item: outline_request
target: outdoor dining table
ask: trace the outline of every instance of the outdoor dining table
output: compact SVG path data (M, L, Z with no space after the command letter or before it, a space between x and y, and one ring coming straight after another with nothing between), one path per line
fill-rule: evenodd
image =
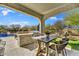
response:
M40 52L42 49L41 48L41 44L42 42L45 43L46 52L46 56L48 56L49 52L49 44L53 39L57 38L58 35L56 34L53 34L49 35L49 38L47 38L47 35L42 36L40 35L41 36L32 37L32 38L37 40L38 42L38 50L36 55L38 56Z

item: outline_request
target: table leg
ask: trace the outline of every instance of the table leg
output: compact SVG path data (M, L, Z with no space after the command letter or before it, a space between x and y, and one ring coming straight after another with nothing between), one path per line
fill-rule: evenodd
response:
M57 51L57 46L55 44L56 56L59 56L58 49Z
M46 56L48 56L49 52L49 43L46 43Z
M40 52L41 48L41 43L38 39L38 50L36 56L38 56Z

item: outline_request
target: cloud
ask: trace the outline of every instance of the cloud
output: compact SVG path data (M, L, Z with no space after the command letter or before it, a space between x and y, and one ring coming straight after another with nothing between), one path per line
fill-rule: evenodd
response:
M51 17L48 19L57 19L57 17Z
M8 11L2 11L2 13L5 17L8 13Z
M11 10L6 8L3 8L1 12L4 16L8 15L9 11L10 12L14 13L15 12Z
M57 21L58 20L63 20L63 18L51 17L48 19L52 20L52 19Z

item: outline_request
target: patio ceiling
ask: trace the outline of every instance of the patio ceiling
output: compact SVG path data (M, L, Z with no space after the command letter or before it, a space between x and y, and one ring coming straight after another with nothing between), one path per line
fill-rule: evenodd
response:
M22 12L27 13L25 14L29 14L33 16L37 17L41 19L41 17L42 17L46 19L59 13L67 11L75 8L79 7L79 4L75 3L1 3L1 5L6 6L19 11Z

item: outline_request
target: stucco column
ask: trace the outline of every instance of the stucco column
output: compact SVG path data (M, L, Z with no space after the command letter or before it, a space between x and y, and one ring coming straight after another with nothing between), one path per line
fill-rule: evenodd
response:
M40 20L40 33L44 33L45 25L45 20L43 16Z
M42 16L40 20L40 25L39 30L40 28L40 33L44 33L44 29L45 25L44 18ZM36 55L38 56L41 50L42 46L42 43L39 39L38 41L38 50Z

